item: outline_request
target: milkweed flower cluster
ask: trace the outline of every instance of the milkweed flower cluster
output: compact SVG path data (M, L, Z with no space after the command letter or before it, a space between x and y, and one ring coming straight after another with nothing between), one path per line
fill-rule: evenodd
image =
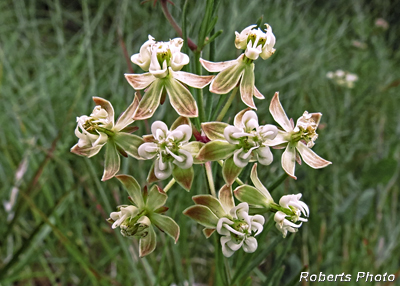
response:
M203 232L207 239L214 233L219 236L223 256L230 257L240 249L249 253L255 252L264 229L265 213L272 213L276 228L285 238L288 232L296 232L307 219L310 212L305 202L301 201L302 194L285 195L276 202L257 174L257 166L269 166L273 161L274 155L271 149L284 149L280 161L284 172L295 180L295 162L303 161L316 170L332 163L317 155L312 149L318 137L317 130L322 114L305 112L295 122L288 118L280 102L278 91L271 99L269 110L277 124L260 124L264 119L259 120L253 98L265 99L255 85L254 74L255 62L260 56L264 61L273 55L276 39L269 24L265 24L263 31L254 24L239 32L235 32L235 47L244 51L237 59L225 62L211 62L200 58L200 63L207 70L218 74L204 77L180 70L190 62L189 56L181 52L184 41L180 37L161 43L150 35L137 54L132 55L131 61L143 70L143 74L124 74L128 82L135 90L144 90L143 99L136 95L132 103L115 122L114 109L110 102L100 97L93 97L95 106L91 114L78 117L75 132L79 142L70 149L73 153L90 158L96 155L106 145L103 181L116 177L128 193L129 204L120 205L108 218L113 229L119 229L123 236L139 238L139 253L141 257L152 253L157 245L156 227L171 237L177 242L181 228L172 218L166 215L167 192L176 181L186 192L192 189L196 164L204 165L211 194L204 194L193 196L194 205L187 207L183 213L204 227ZM198 116L199 107L186 85L200 89L210 84L210 93L223 94L238 89L242 100L247 107L236 114L232 123L215 120L193 126L190 119ZM180 116L170 125L158 120L151 123L151 133L139 136L131 133L138 130L132 123L152 117L159 105L163 103L167 95L173 108ZM132 176L119 174L120 156L153 161L143 188ZM220 189L216 194L211 165L214 160L222 166L223 183L219 185ZM245 184L239 179L242 169L252 163L250 177L252 185ZM171 178L170 182L163 189L153 183Z
M357 82L358 80L358 76L355 74L346 71L340 70L338 70L334 72L328 72L326 76L328 78L333 80L337 85L345 87L350 89L353 88L354 88L356 80Z

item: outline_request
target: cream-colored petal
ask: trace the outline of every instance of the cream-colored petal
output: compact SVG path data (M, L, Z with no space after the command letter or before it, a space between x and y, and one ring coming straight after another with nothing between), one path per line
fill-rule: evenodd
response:
M295 165L296 149L294 145L288 144L288 145L282 155L281 161L282 167L287 174L292 177L292 178L297 179L295 175Z
M151 73L145 73L143 74L125 74L125 77L130 85L136 90L140 90L144 89L150 85L150 84L156 80L156 76L155 78Z
M331 162L326 160L317 155L316 153L309 148L303 143L302 142L298 142L296 147L305 163L311 167L315 169L318 169L323 168L331 164L333 163Z
M254 63L253 63L249 65L246 64L240 85L240 92L242 100L245 104L251 108L256 109L257 109L254 103L253 98L255 80L254 73Z
M190 73L182 71L177 71L179 72L172 72L173 77L183 83L189 86L200 89L203 88L210 83L214 76L200 76Z
M287 132L292 132L293 128L281 104L279 100L279 94L277 91L271 101L269 109L271 114L276 122Z
M209 72L219 72L225 69L226 68L234 65L237 64L238 60L238 59L228 61L220 62L211 62L200 58L200 60L199 60L203 67ZM242 55L238 58L242 58L243 57Z

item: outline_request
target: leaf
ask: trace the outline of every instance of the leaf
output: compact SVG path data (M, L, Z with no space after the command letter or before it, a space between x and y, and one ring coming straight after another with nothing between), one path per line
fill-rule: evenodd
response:
M144 143L144 140L140 137L136 135L127 133L119 132L117 132L114 137L115 143L120 147L128 154L133 157L137 159L144 159L139 156L138 151L139 146Z
M183 214L189 217L197 222L207 228L216 228L219 219L218 218L208 207L201 205L196 205L188 208L183 211Z
M226 124L228 123L220 122L207 122L201 124L202 128L202 129L206 135L210 140L225 140L224 133L225 128L230 125Z
M226 215L226 213L224 209L219 200L214 197L210 195L198 195L192 197L193 201L198 205L202 205L208 207L216 216L220 218Z
M167 216L155 213L151 215L151 221L162 231L166 233L174 239L175 243L178 241L180 233L180 229L178 224L171 218Z
M187 169L182 169L176 166L175 165L172 174L174 178L186 191L190 191L194 177L194 172L193 167L191 167Z
M236 149L236 145L231 144L228 142L220 140L213 140L215 141L211 141L206 144L201 148L197 157L199 160L206 161L215 161L223 159L225 159L231 156Z
M120 165L120 157L116 148L115 143L111 140L109 140L107 145L106 143L105 162L104 171L103 176L101 180L104 181L108 180L115 176L115 174L119 171Z
M238 167L234 162L233 160L233 156L225 160L222 169L223 177L227 185L232 185L235 181L238 176L243 169L243 168Z
M134 177L127 175L117 175L116 178L121 182L131 198L138 208L142 208L144 205L143 195L139 184Z
M139 242L139 256L142 257L143 257L151 253L155 250L156 246L156 235L152 226L150 225L148 229L149 230L147 235L146 236L141 238Z

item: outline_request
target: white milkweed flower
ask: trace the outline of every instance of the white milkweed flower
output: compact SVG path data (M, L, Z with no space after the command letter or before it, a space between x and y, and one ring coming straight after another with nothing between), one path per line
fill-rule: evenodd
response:
M327 73L326 77L335 81L337 85L343 86L350 89L354 87L355 86L355 82L358 81L358 76L355 74L345 71L339 69L338 71L332 72L331 71Z
M173 173L173 165L181 169L187 169L193 166L193 158L191 153L183 148L189 141L192 135L192 130L190 126L186 124L180 125L175 129L170 131L165 123L161 121L155 121L151 127L153 137L152 142L148 142L144 143L139 147L138 152L141 157L145 159L151 159L156 158L154 164L154 173L157 178L161 180L168 178Z
M122 206L119 208L119 212L113 212L110 214L110 218L114 221L112 225L113 230L119 226L121 230L121 234L125 236L129 236L133 235L131 231L130 231L133 225L129 224L130 220L136 216L139 212L138 208L132 205L128 205L130 206Z
M236 36L235 43L236 48L246 50L237 59L223 62L211 62L201 58L200 61L204 68L210 72L219 72L211 82L210 87L210 92L218 94L225 94L227 93L237 86L239 86L242 101L248 106L253 109L256 109L253 97L254 96L259 99L264 99L264 97L256 87L254 71L255 66L253 62L255 60L260 56L264 60L270 57L275 51L274 47L276 40L271 27L267 24L265 24L266 28L264 32L259 29L255 29L256 25L252 25L244 29L241 33L235 32Z
M271 101L269 110L274 119L283 129L283 131L279 130L276 138L265 143L270 146L285 147L281 162L283 168L288 175L295 179L295 162L297 161L301 163L300 155L306 164L315 169L323 168L332 163L320 157L310 149L315 145L315 142L318 136L316 132L322 113L308 113L306 110L301 117L297 121L296 127L294 125L293 120L289 120L279 100L279 94L277 91Z
M238 167L243 168L247 165L250 160L257 160L260 164L267 165L271 164L274 159L269 147L265 143L267 139L271 140L275 138L278 132L277 127L269 124L260 126L258 122L258 116L254 111L250 110L243 113L239 113L235 119L235 125L226 127L224 131L225 140L232 144L236 144L237 148L233 154L233 158L234 162Z
M248 203L241 203L229 211L231 218L223 217L218 220L216 230L222 236L220 239L224 256L229 257L233 255L233 253L242 247L245 252L250 253L254 252L257 248L258 245L255 237L262 232L265 220L263 216L257 215L252 216L248 214L249 208Z
M181 52L184 40L180 38L175 38L167 42L157 42L149 34L149 40L142 45L138 54L134 54L131 58L132 62L140 66L143 70L148 72L141 74L125 74L126 79L133 88L137 90L147 89L133 117L136 120L140 120L150 118L163 100L163 94L167 93L169 97L171 104L178 114L187 117L198 117L198 111L197 104L189 90L183 84L196 88L202 88L210 82L213 76L200 76L186 72L180 70L189 63L189 56Z
M282 232L284 239L286 236L288 231L293 233L297 231L301 226L303 222L307 222L308 220L300 216L302 215L308 217L309 215L309 208L304 202L300 201L302 194L295 194L297 195L291 194L293 195L287 195L282 197L279 202L280 207L283 209L276 212L274 218L276 225L277 229ZM302 222L299 225L294 223L298 221Z

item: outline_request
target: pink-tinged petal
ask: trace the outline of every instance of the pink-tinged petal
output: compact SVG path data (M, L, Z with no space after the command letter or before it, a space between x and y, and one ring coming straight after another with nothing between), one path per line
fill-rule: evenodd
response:
M243 122L242 124L242 120L244 113L245 113L250 110L252 109L248 108L245 108L247 109L242 110L238 113L236 115L234 118L234 126L240 129L243 129L244 127Z
M240 88L241 98L244 103L251 108L256 109L256 107L253 100L254 86L255 82L254 71L254 63L250 64L252 65L246 65L242 78L240 85Z
M119 132L115 134L114 139L116 144L120 147L129 155L139 160L142 159L138 152L138 148L144 143L144 140L140 137L133 134Z
M288 144L288 145L282 155L281 161L282 167L287 174L291 177L295 179L297 179L297 177L295 175L295 165L296 149L294 145Z
M156 80L156 76L155 78L151 73L146 73L142 74L125 74L125 77L130 85L136 90L141 90L146 88L147 87Z
M109 142L106 145L105 161L104 170L103 176L101 180L105 181L114 177L117 172L119 171L120 165L120 157L114 142Z
M127 175L117 175L116 178L123 184L125 189L128 193L131 199L135 204L138 208L140 208L144 206L144 202L140 185L139 184L134 177Z
M231 186L225 185L219 190L218 197L224 209L227 214L229 213L231 209L235 207L232 192Z
M279 100L279 92L276 92L274 96L271 101L269 109L271 114L276 122L287 132L291 132L293 129L292 125L289 120Z
M152 214L151 217L151 221L162 231L166 233L171 237L174 239L175 243L178 241L180 233L180 229L178 224L171 218L170 217L158 214Z
M144 237L141 238L139 242L139 256L142 257L143 257L151 253L155 250L156 246L156 235L152 226L150 225L148 228L148 234Z
M198 111L197 104L192 95L187 88L183 86L180 82L172 78L165 81L165 86L170 99L170 103L179 115L190 118L198 116Z
M225 140L224 133L225 128L229 126L227 123L219 122L207 122L201 124L202 128L202 129L207 137L211 140Z
M238 83L244 72L246 64L241 60L234 65L229 66L220 72L212 81L210 87L210 92L218 94L225 94L232 90Z
M99 97L94 97L92 98L96 105L98 105L105 109L108 115L107 117L108 121L108 122L112 122L112 126L114 126L114 111L113 107L109 101Z
M197 157L199 160L206 161L215 161L223 159L225 159L231 156L234 151L236 150L236 146L225 141L219 140L213 140L215 141L211 141L206 144L201 148Z
M220 218L226 215L227 213L224 209L220 201L216 198L210 195L197 195L192 197L192 199L196 204L197 205L202 205L207 207L219 218Z
M197 222L207 228L216 228L218 221L219 218L207 207L202 205L196 205L188 208L183 211L183 214L189 217Z
M190 191L190 189L191 189L194 177L194 172L193 167L188 167L190 168L183 169L177 166L174 166L174 168L172 174L174 178L186 191Z
M259 207L269 208L270 206L271 201L259 190L258 189L248 185L243 185L241 186L240 186L234 190L235 197L241 202L243 202L247 203L252 206Z
M174 122L171 126L170 130L172 131L179 127L181 125L187 125L191 126L191 122L190 121L187 117L179 116Z
M134 120L141 120L146 119L152 117L154 113L158 107L160 103L161 95L163 91L164 87L163 81L161 80L155 80L147 90L144 95L144 96L141 100L137 109L133 117Z
M172 76L176 79L185 84L192 87L200 89L203 88L209 84L214 77L215 76L200 76L190 73L182 71L176 72L172 72Z
M158 209L163 206L167 200L168 197L167 194L156 185L153 185L148 194L146 205L148 210L154 210Z
M223 177L226 183L226 184L231 186L235 181L242 170L242 168L237 166L234 161L232 156L229 158L224 161L224 163L222 169Z
M296 147L302 158L306 164L315 169L323 168L327 166L333 162L331 162L326 160L317 155L316 153L309 148L303 143L302 142L298 142Z
M227 68L236 64L237 64L238 59L228 61L220 62L211 62L200 58L200 60L199 60L203 67L209 72L219 72ZM241 57L243 57L242 55Z
M204 228L203 231L203 233L207 239L215 232L215 229L208 228Z
M263 100L261 99L265 99L264 95L262 94L261 93L256 87L255 85L254 88L254 96L257 98Z
M118 119L114 128L114 130L119 131L123 129L130 124L134 122L133 117L134 114L139 104L139 100L137 96L137 93L135 93L135 96L133 101L127 109L122 113Z
M105 144L101 145L93 146L95 147L89 146L79 147L78 144L77 144L73 146L70 151L75 154L89 158L95 156L101 149L104 145Z
M273 198L272 197L266 187L263 185L258 177L257 170L257 163L255 163L252 168L250 178L254 185L264 196L267 200L269 202L274 202Z

